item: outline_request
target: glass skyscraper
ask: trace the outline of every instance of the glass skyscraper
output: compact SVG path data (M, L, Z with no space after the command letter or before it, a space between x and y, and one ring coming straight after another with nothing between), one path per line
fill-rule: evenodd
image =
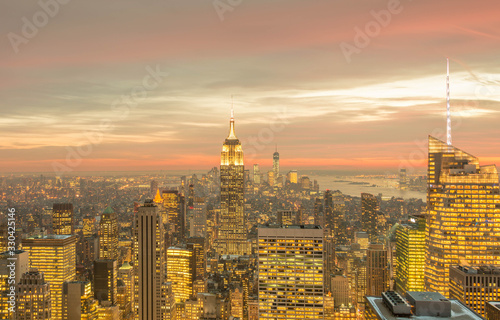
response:
M475 265L500 264L500 196L498 171L495 165L480 166L478 158L433 137L429 136L427 213L426 220L426 269L425 278L428 291L439 292L449 297L449 266L461 264Z

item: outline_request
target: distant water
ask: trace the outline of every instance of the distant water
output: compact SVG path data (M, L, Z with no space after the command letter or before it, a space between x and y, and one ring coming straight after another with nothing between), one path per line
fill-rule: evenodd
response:
M399 197L405 199L415 198L419 199L426 200L426 193L424 192L404 190L400 190L396 188L396 181L390 179L378 178L360 178L352 176L322 175L316 175L312 174L308 175L311 181L317 180L319 184L320 190L340 190L343 194L360 197L362 192L370 193L376 195L381 193L383 197Z

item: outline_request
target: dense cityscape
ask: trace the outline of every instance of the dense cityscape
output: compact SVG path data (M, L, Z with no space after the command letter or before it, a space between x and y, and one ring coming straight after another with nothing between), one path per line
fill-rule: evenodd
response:
M209 1L106 0L102 1L37 0L0 2L0 33L4 42L0 52L0 320L500 320L500 132L499 3L489 0L402 1L398 0L322 1L213 0Z
M408 176L405 168L399 169L398 189L422 188L421 180L427 180L427 204L420 199L387 198L380 194L361 193L360 197L346 195L338 190L322 190L318 182L294 170L280 171L280 156L277 150L272 154L273 167L263 173L257 163L245 170L243 151L235 130L235 118L231 115L228 135L223 144L220 165L205 173L179 176L163 173L97 176L5 175L1 178L0 193L3 210L0 239L1 313L1 319L246 319L382 319L400 316L452 317L456 314L468 312L467 319L497 318L500 290L500 255L500 199L498 173L495 166L480 166L477 158L429 135L429 157L427 178Z

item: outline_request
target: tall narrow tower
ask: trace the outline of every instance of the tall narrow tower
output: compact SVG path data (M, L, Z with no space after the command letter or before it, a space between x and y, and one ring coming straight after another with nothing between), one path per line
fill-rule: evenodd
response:
M276 145L276 149L273 155L273 169L275 181L278 181L279 177L280 168L279 163L279 154L277 150L277 146Z
M233 109L231 109L230 129L229 134L224 143L221 154L220 180L221 194L221 203L220 222L218 236L218 252L222 254L230 254L243 255L247 253L247 231L244 213L244 174L243 153L240 141L235 134L235 126Z

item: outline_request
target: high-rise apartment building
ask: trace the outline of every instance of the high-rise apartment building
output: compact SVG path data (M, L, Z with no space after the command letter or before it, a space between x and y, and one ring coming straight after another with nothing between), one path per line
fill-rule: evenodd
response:
M73 204L69 203L53 203L52 219L52 223L53 233L56 235L74 235L74 219Z
M30 320L34 319L41 320L48 320L52 319L51 314L51 301L50 286L44 278L44 274L35 269L32 269L22 275L20 281L17 285L16 314L16 320Z
M283 227L263 227L258 229L258 285L259 307L259 319L323 319L323 301L324 289L323 266L323 231L321 227L308 225L296 225Z
M377 242L377 219L380 209L379 201L374 195L367 193L361 193L361 211L362 217L361 215L362 230L368 233L370 242Z
M222 254L230 254L243 255L248 253L246 220L244 213L244 173L243 152L240 141L235 134L235 124L233 114L231 114L229 134L224 143L221 154L220 179L221 189L220 187L221 205L220 220L217 251Z
M480 166L478 158L433 137L429 136L427 213L426 218L426 269L425 274L427 290L439 292L446 296L449 296L449 270L450 266L461 264L469 264L474 266L493 264L500 265L500 223L500 195L498 171L495 165Z
M500 300L500 267L494 266L471 266L473 267L459 265L450 267L449 275L450 283L449 293L451 298L460 300L470 308L482 316L486 316L485 304L489 301L496 301Z
M395 281L396 291L403 294L407 291L425 291L425 283L424 279L425 273L425 218L420 216L414 216L405 224L400 225L396 230L396 235L395 274Z
M99 225L99 259L111 259L118 260L118 238L119 234L118 229L118 223L116 214L111 207L107 207L102 214L101 219Z
M136 318L140 320L162 320L162 285L165 279L164 266L164 233L162 217L156 204L151 200L146 200L143 206L139 207L135 222L134 233L134 266L136 273L134 286L135 292L135 303L134 307L136 314Z
M69 235L44 235L23 239L22 244L23 249L29 252L29 257L30 267L35 268L44 273L45 279L50 285L52 312L52 320L62 320L62 299L63 283L66 281L73 281L76 275L76 237Z

